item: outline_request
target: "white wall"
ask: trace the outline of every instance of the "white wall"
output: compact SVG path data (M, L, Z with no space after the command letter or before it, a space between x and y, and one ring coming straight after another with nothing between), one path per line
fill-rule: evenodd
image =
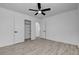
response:
M74 11L69 11L64 13L53 16L42 20L41 25L41 37L44 38L45 36L44 37L44 32L43 32L45 28L44 26L45 26L44 24L46 20L46 40L47 39L61 42L65 42L66 43L78 45L79 43L79 25L78 12L77 10L72 10Z
M12 26L13 28L13 20L10 20L13 18L10 13L12 12L6 12L8 11L1 8L0 9L0 47L3 46L11 44L13 44L13 35L11 35L13 30ZM9 14L10 14L10 15L9 16Z
M35 23L37 19L31 17L27 15L25 15L17 12L11 11L12 10L4 9L4 8L0 8L0 48L1 46L6 46L7 45L13 44L13 43L15 39L13 34L14 34L14 25L18 25L17 23L19 22L19 23L21 23L21 26L19 25L20 26L20 29L22 27L22 29L21 29L22 33L19 35L24 36L24 19L31 20L31 22L32 24L31 24L31 37L33 41L35 39L35 36L36 36L36 29L35 29ZM18 41L24 41L24 39L22 39ZM19 21L17 23L15 22L17 20ZM21 22L22 22L22 23ZM16 23L16 24L15 23ZM23 38L24 38L24 37Z

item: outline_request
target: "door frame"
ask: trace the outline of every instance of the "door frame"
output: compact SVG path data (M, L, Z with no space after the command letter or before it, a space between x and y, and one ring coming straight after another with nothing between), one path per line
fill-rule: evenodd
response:
M25 19L24 22L24 41L26 41L26 32L25 34L26 27L25 29L26 23L25 25L26 21L30 22L30 38L29 38L31 41L31 20L29 20Z

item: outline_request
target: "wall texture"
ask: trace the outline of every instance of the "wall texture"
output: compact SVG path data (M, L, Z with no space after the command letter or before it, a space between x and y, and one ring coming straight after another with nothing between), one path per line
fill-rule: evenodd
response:
M27 15L26 15L16 12L3 8L0 8L0 47L12 44L14 44L15 41L16 43L24 41L24 21L25 19L30 20L31 20L31 36L32 40L34 40L36 35L35 23L37 19L31 17ZM18 36L20 35L20 37L18 37L18 38L14 35L14 31L17 29L20 29L21 31L21 32ZM17 38L15 39L14 36ZM21 39L19 40L18 41L19 38ZM21 38L22 37L22 40Z
M64 13L53 16L42 20L41 25L41 37L44 38L45 38L45 32L44 34L45 26L45 22L46 24L46 39L57 41L61 42L65 42L66 43L78 45L79 43L79 23L78 14L78 10L72 10L74 11L69 11Z

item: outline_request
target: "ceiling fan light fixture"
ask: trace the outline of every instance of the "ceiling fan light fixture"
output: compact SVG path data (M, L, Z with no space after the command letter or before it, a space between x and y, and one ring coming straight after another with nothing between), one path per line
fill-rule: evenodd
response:
M41 11L38 11L39 14L41 14Z

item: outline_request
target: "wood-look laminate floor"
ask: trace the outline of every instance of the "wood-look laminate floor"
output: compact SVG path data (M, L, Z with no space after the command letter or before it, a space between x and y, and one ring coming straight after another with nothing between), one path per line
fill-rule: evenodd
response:
M78 55L79 54L79 50L76 46L68 44L66 44L62 43L49 40L41 39L37 39L35 40L31 41L33 40L29 40L25 42L17 44L11 45L12 46L2 47L0 49L0 55Z

